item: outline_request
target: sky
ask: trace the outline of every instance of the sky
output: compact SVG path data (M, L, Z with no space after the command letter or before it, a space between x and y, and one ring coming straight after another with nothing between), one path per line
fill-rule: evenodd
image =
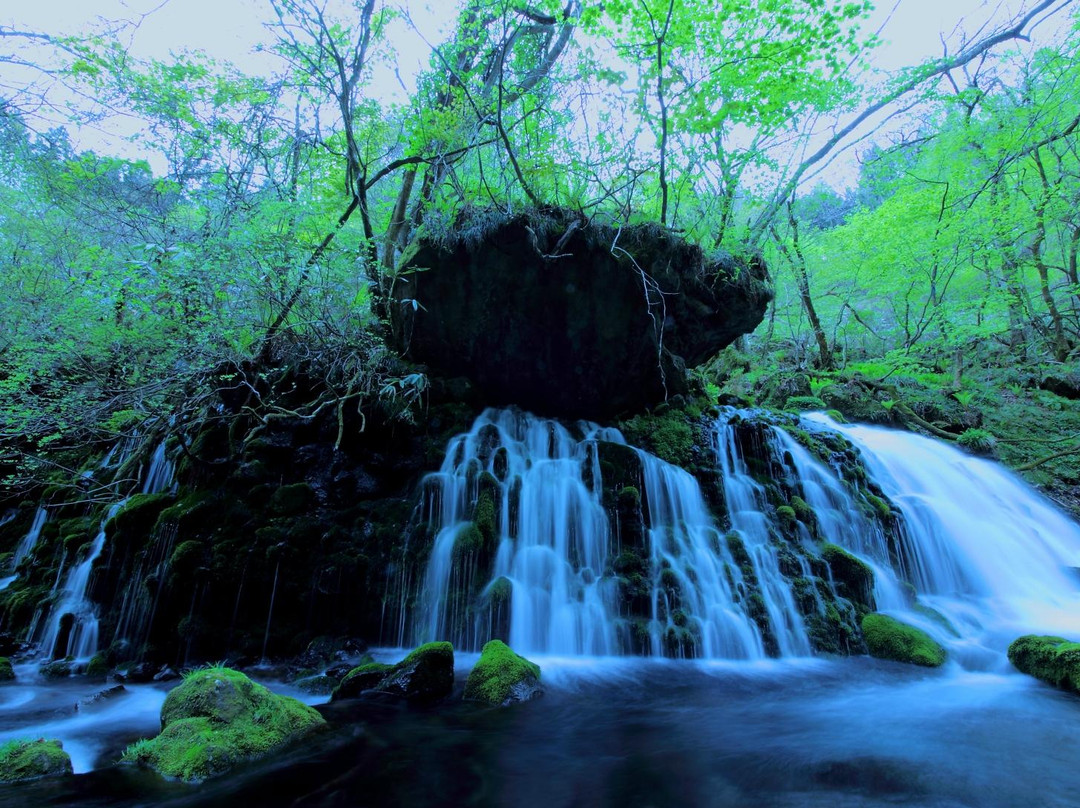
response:
M244 72L267 75L280 66L275 57L257 48L272 38L263 24L273 16L268 0L36 0L32 2L0 1L0 26L59 35L81 35L122 20L136 23L123 34L135 56L159 56L186 49L202 49L213 57L233 62ZM877 0L877 6L866 26L871 30L880 29L884 44L875 52L874 63L881 69L891 71L943 53L943 39L954 53L966 36L974 37L985 23L1000 24L1034 1L1024 0ZM388 68L376 76L377 92L391 98L400 93L401 79L408 85L427 62L429 51L424 39L436 43L456 3L409 1L408 8L423 37L401 24L394 33L398 55L396 73ZM123 123L117 122L113 131L99 129L77 133L74 139L78 147L124 152L117 135L122 133ZM1064 14L1036 29L1035 43L1060 36L1069 16ZM348 0L326 0L331 7L349 7ZM851 171L839 162L834 171Z

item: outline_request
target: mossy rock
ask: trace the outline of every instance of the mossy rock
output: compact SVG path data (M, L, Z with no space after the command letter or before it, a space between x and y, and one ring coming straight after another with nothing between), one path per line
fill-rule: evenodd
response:
M13 783L39 779L44 777L68 775L74 773L69 754L63 750L62 741L39 739L37 740L13 740L0 745L0 783Z
M9 659L5 657L0 657L0 682L7 682L16 680L12 665Z
M50 662L40 666L39 673L45 680L55 680L67 678L71 676L73 671L71 659L63 659Z
M480 658L468 676L464 696L466 700L478 701L493 706L504 706L537 698L543 693L540 684L540 667L515 653L501 640L492 640L484 645Z
M365 691L373 689L382 681L393 668L393 666L385 663L371 662L353 668L332 691L331 701L358 697Z
M1080 643L1072 642L1060 637L1054 636L1025 635L1012 642L1008 649L1008 659L1021 672L1035 677L1053 686L1080 694Z
M106 677L110 669L110 667L104 655L99 653L94 655L89 661L86 668L85 673L87 677L102 679Z
M839 594L871 611L875 606L873 595L874 581L874 573L870 567L851 553L837 545L826 543L822 548L821 556L828 563L834 581L838 586Z
M304 692L315 695L330 695L338 685L337 680L330 676L323 674L318 674L304 677L296 680L293 685Z
M161 711L162 733L155 738L137 742L126 749L124 760L154 769L164 776L190 782L198 782L223 773L243 762L263 758L298 740L326 723L318 712L294 699L277 695L235 670L216 667L197 670L189 674L181 685L169 692Z
M670 411L660 415L638 415L620 425L622 431L631 445L645 447L654 455L667 462L684 468L693 465L694 432L686 415L679 411Z
M270 513L281 516L289 516L305 513L315 508L318 500L314 490L309 484L302 482L277 487L271 496L268 504Z
M800 412L812 410L826 410L826 404L820 397L800 395L801 396L790 396L786 401L784 405L785 410Z
M130 497L125 504L108 522L105 529L109 535L121 532L143 533L148 534L155 524L162 510L174 502L175 496L169 493L159 493L157 494L136 494Z
M882 614L875 613L864 616L861 625L870 655L878 658L928 667L939 667L945 662L946 654L945 649L923 631Z
M454 668L453 646L448 641L429 643L419 646L393 668L376 686L376 690L405 698L415 703L431 703L450 695L453 688Z

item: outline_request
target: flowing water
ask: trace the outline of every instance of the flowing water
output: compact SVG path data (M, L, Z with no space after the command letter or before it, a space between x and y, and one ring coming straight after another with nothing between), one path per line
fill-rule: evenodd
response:
M89 660L98 651L99 625L97 606L86 597L94 565L104 549L107 538L106 525L126 503L126 499L115 503L110 507L84 557L72 567L60 588L54 587L60 594L50 612L38 644L45 660L71 657L79 661ZM142 494L159 494L173 487L174 468L166 453L163 440L156 449L148 466L142 488ZM35 636L40 618L36 617L30 635ZM58 573L57 586L61 579Z
M411 640L450 638L458 648L476 649L497 630L542 666L546 698L505 710L483 710L458 698L476 654L458 653L457 697L431 710L367 700L322 706L332 729L275 759L193 789L128 768L108 766L127 742L153 731L163 690L139 689L97 713L61 707L79 684L40 687L24 665L15 684L0 688L0 739L54 734L76 754L78 777L0 789L0 805L213 805L244 801L257 805L532 806L753 806L930 806L934 808L1063 808L1080 804L1080 770L1074 764L1080 741L1080 700L1012 671L1003 654L1008 641L1025 632L1060 633L1080 639L1080 527L1002 467L931 439L878 428L837 424L819 414L804 416L804 428L837 431L857 446L870 479L891 503L896 519L873 518L865 509L865 480L845 478L778 427L768 427L753 459L726 417L717 421L712 435L727 508L714 519L693 476L640 450L642 513L653 575L647 658L625 656L625 616L620 614L611 567L624 539L610 528L602 493L601 443L624 444L619 433L583 423L571 428L513 411L489 411L450 444L441 470L426 479L421 513L434 539ZM874 596L878 608L932 632L951 652L946 667L929 670L859 657L814 659L790 577L805 574L819 549L807 524L797 523L795 555L780 558L777 514L758 475L763 463L811 507L819 536L854 553L875 570ZM684 621L698 634L701 660L666 659L665 635ZM489 569L458 544L472 523L486 520L494 540ZM763 634L745 609L751 587L759 593L781 660L767 659ZM729 549L739 544L750 559L743 577ZM677 579L680 601L668 603L664 579ZM496 590L509 599L495 608Z
M6 588L19 577L15 571L19 565L30 553L40 537L41 532L48 518L48 511L43 507L38 507L30 529L26 535L20 542L15 551L11 561L10 568L14 574L0 578L0 591ZM0 520L0 524L10 520Z

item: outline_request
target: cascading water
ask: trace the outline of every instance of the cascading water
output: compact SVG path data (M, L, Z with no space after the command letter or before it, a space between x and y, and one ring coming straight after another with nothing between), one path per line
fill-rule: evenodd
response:
M810 654L811 648L805 625L797 609L789 581L781 574L775 544L770 540L776 531L768 517L769 509L764 489L750 474L738 447L735 430L729 423L718 422L716 426L716 452L723 474L725 498L733 530L738 534L753 561L762 600L775 636L778 651L781 656L801 656Z
M839 432L861 450L866 469L902 514L904 566L921 600L946 617L963 640L1001 651L1010 640L1024 633L1080 635L1080 589L1075 572L1080 565L1080 527L1033 489L998 464L972 456L942 442L904 432L859 425L840 425L820 413L804 416L808 422ZM950 638L938 628L939 637L948 644Z
M40 645L46 657L52 659L70 657L85 659L93 655L97 650L98 632L98 620L95 606L85 597L93 565L103 549L106 538L105 524L120 510L126 500L111 506L97 534L91 543L86 558L72 568L63 586L61 598L53 609ZM67 639L62 648L58 647L61 634L67 630ZM65 619L69 615L72 622L67 625Z
M857 446L872 483L822 462L782 428L759 423L760 445L743 445L738 424L747 414L733 412L717 420L713 434L730 532L719 530L694 476L639 449L629 449L618 431L579 423L577 437L560 424L513 411L488 411L450 445L441 471L426 478L423 514L434 540L419 594L414 640L447 639L472 650L498 635L523 652L568 655L646 654L738 659L810 655L818 641L807 628L807 614L822 624L830 588L842 621L856 621L851 605L836 593L820 542L839 546L874 572L872 601L876 608L922 628L946 645L964 665L1001 664L1006 643L1022 633L1054 631L1080 635L1080 591L1074 573L1080 562L1080 528L1001 467L918 435L835 423L821 414L804 416L803 427L840 433ZM614 443L638 457L644 562L635 568L617 531L616 506L605 497L601 455ZM782 487L803 500L812 516L786 534L767 476L782 477ZM882 492L897 511L873 494Z
M30 529L26 535L20 542L16 549L11 561L12 575L0 579L0 591L6 588L18 578L17 573L15 573L20 563L28 556L40 537L43 528L48 518L48 511L43 507L38 507Z
M521 652L570 655L627 653L636 648L646 653L731 658L761 658L768 652L757 620L771 621L780 654L808 654L811 648L764 534L751 525L753 503L747 503L737 529L751 557L742 568L706 507L699 485L690 474L641 450L629 450L618 431L579 423L580 440L556 422L516 412L488 410L478 418L470 432L451 441L442 469L426 479L424 514L435 536L423 586L418 638L448 638L461 648L477 648L493 636L503 636ZM626 555L610 528L604 502L600 453L603 444L615 444L635 453L640 463L648 564L615 572ZM620 586L647 591L649 612L639 618L629 614ZM744 571L761 587L761 594L752 592ZM753 615L762 600L768 617Z
M597 489L586 484L586 469L597 479L599 471L595 448L597 432L579 441L557 423L514 412L488 410L478 418L470 432L451 440L441 471L425 480L427 517L436 530L425 581L421 633L430 638L451 638L459 647L477 647L492 635L491 612L470 618L471 604L462 596L477 592L495 609L510 607L509 641L516 647L533 652L576 654L613 654L616 650L614 598L610 580L603 579L611 538ZM494 575L476 581L480 555L494 554Z
M93 567L105 546L107 523L126 503L126 499L111 505L85 557L70 569L61 589L62 593L50 613L40 644L44 656L51 659L70 657L81 660L89 658L97 651L99 627L97 608L86 596ZM143 494L157 494L173 487L174 467L167 457L164 440L153 453L142 489ZM66 642L61 642L66 634ZM36 618L34 632L38 623Z

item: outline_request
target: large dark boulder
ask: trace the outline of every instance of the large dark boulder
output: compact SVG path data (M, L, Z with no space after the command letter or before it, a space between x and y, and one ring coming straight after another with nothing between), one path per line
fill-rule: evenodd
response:
M760 324L772 295L763 262L722 255L707 258L699 247L654 224L621 228L592 224L576 213L559 210L510 216L472 212L442 239L421 239L394 282L389 303L393 338L399 351L440 375L469 377L488 405L516 404L545 415L605 419L621 413L637 411L686 389L686 368L700 363Z

